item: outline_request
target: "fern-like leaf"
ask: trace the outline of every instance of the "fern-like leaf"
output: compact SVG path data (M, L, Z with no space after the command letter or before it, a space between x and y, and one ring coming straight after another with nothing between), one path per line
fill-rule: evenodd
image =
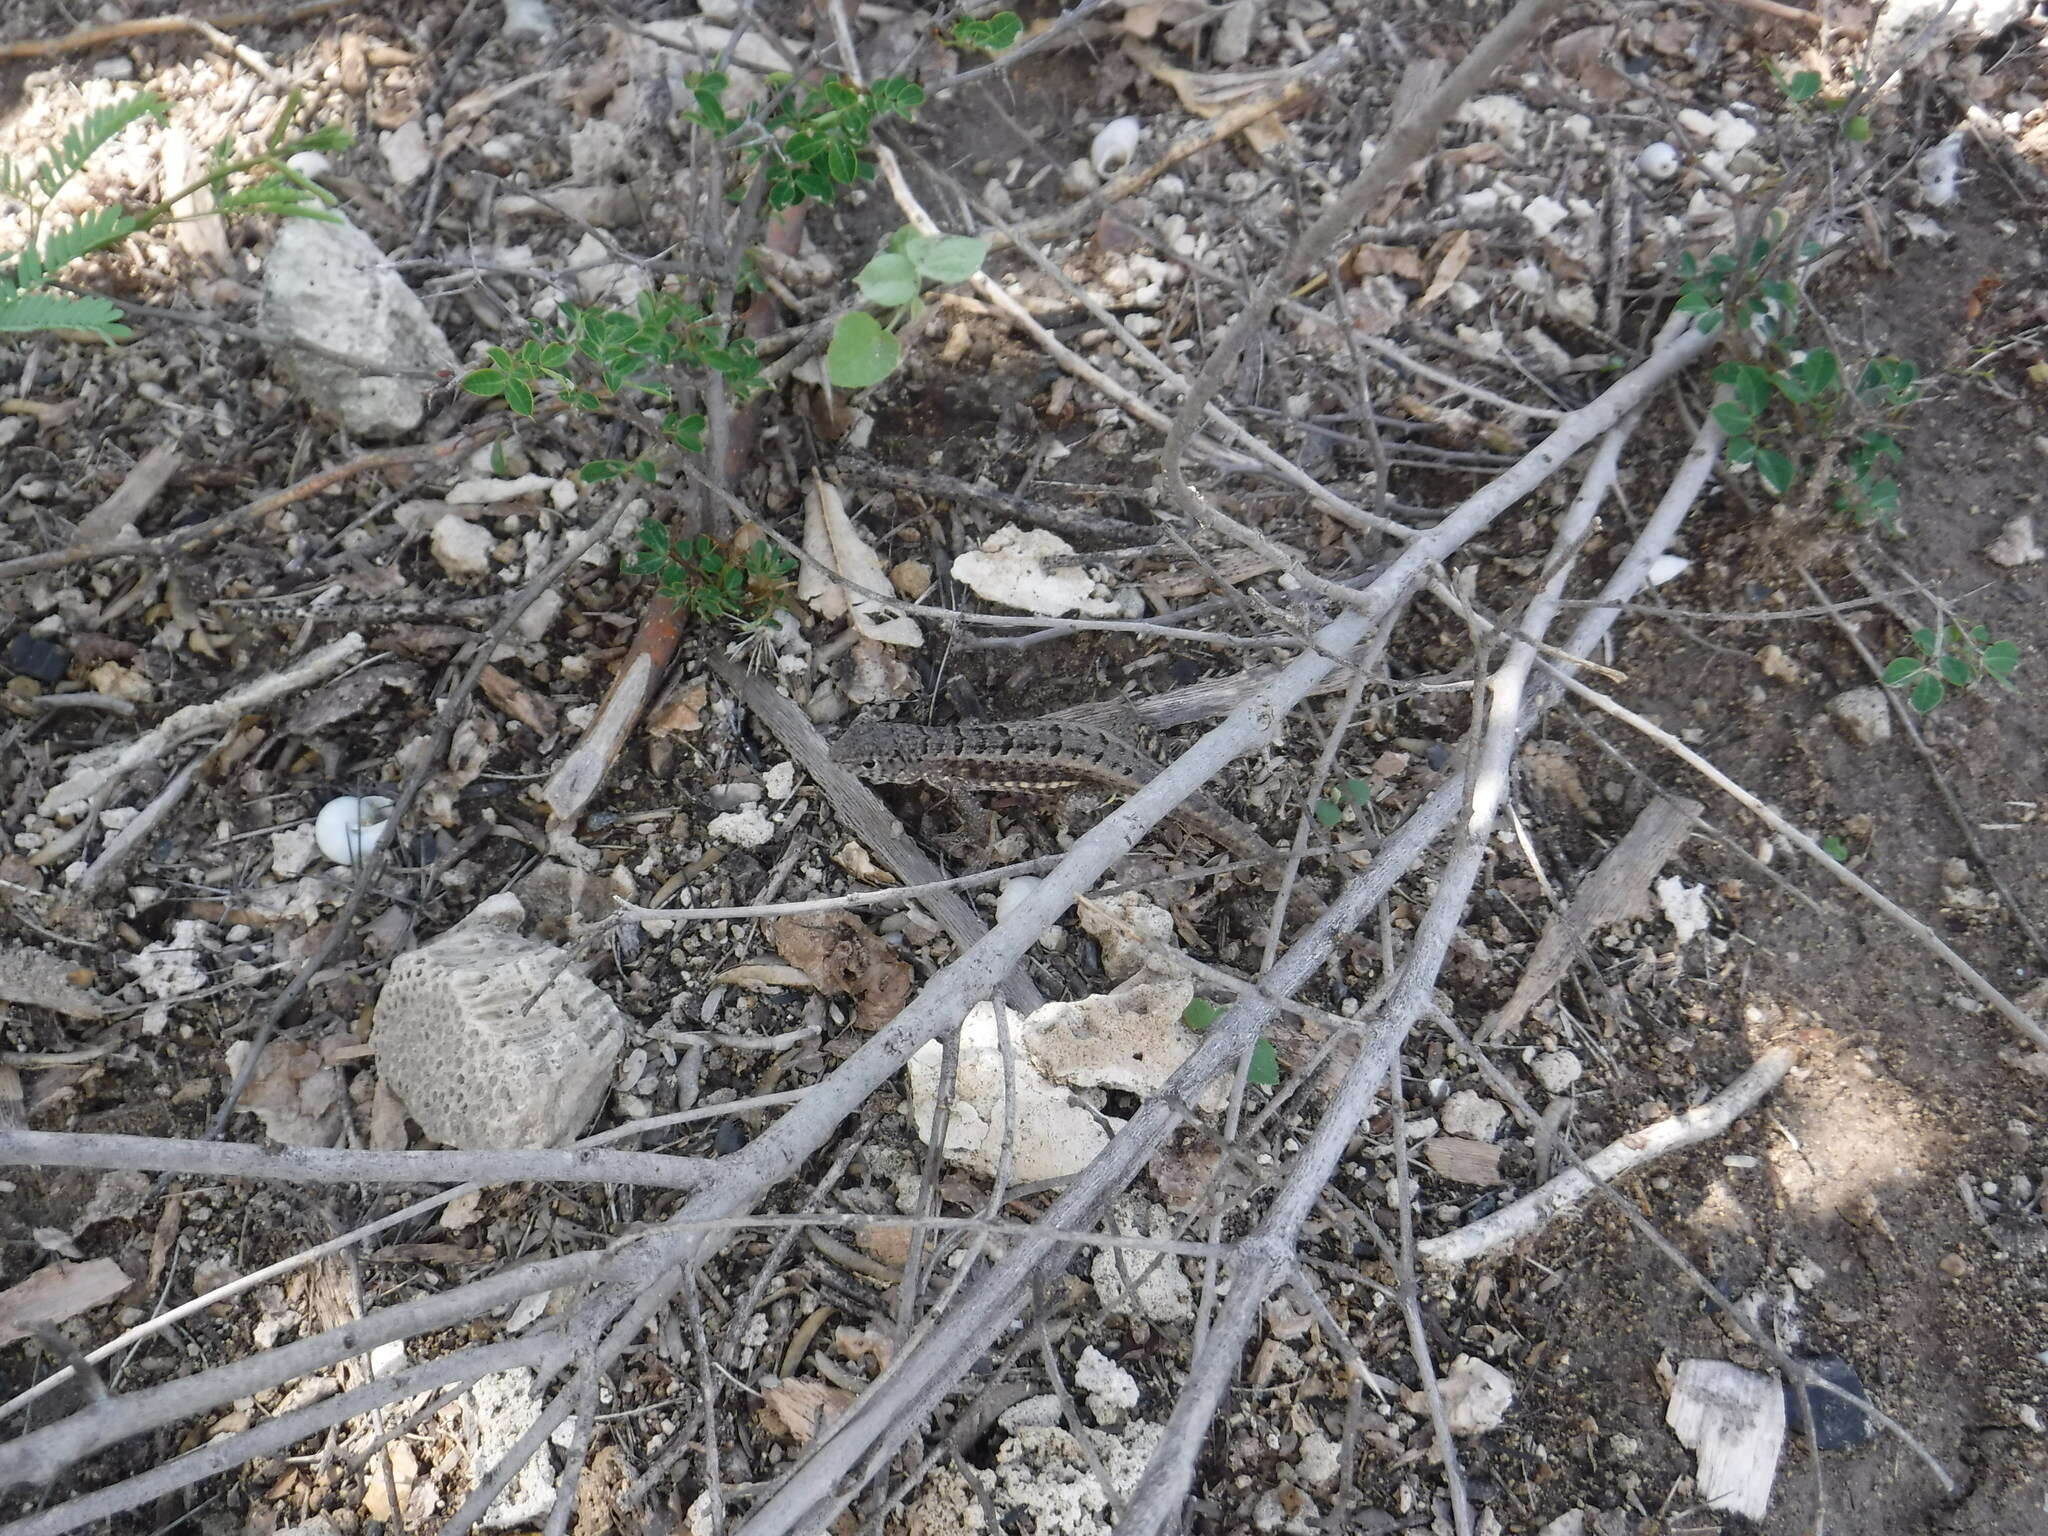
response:
M120 310L111 301L96 297L74 297L51 292L0 292L0 333L46 330L71 330L89 333L107 341L120 341L132 336L132 329L120 323Z
M45 157L21 183L23 190L32 185L47 203L72 178L101 147L132 123L147 115L163 120L169 113L169 103L147 88L133 97L98 108L71 127L55 151Z
M96 210L75 222L58 229L43 242L39 252L41 276L53 275L74 260L118 243L141 227L118 206ZM30 260L37 252L25 252L19 280L23 288L34 286L36 279L30 276Z

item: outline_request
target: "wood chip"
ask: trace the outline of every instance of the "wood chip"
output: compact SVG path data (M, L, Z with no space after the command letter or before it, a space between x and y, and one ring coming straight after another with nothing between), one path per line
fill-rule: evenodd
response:
M33 1326L59 1323L113 1300L129 1287L130 1280L115 1262L103 1258L79 1262L55 1262L0 1295L0 1348L29 1336Z
M1456 1137L1436 1136L1424 1142L1422 1149L1425 1158L1437 1175L1456 1182L1477 1185L1489 1185L1502 1182L1499 1166L1503 1149L1496 1145Z
M1680 1363L1667 1407L1666 1422L1680 1442L1698 1454L1696 1481L1701 1497L1714 1509L1740 1514L1760 1523L1767 1511L1785 1429L1785 1400L1778 1378L1743 1369L1725 1361L1694 1359Z

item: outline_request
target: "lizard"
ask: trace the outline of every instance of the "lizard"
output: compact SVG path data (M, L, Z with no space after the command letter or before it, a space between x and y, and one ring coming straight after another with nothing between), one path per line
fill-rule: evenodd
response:
M871 784L925 783L955 795L977 791L1041 792L1085 785L1129 796L1162 772L1162 765L1136 744L1097 728L1072 722L1047 720L929 727L880 721L862 716L830 745L831 759ZM1240 858L1259 861L1271 871L1286 857L1250 825L1209 795L1198 791L1180 802L1171 814L1191 831ZM1296 894L1317 913L1322 905L1308 891Z

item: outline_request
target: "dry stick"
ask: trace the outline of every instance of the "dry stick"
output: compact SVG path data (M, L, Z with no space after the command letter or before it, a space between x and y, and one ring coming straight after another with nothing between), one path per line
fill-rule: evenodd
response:
M285 25L340 8L352 0L309 0L283 10L263 8L196 18L180 15L137 18L94 27L83 27L56 38L0 42L0 60L55 57L67 53L93 49L130 38L184 31L198 31L203 35L228 27Z
M512 1303L527 1295L584 1280L622 1262L620 1253L588 1252L521 1266L470 1284L376 1311L345 1326L255 1353L203 1373L119 1396L0 1446L0 1489L24 1483L47 1483L84 1458L114 1444L324 1368L388 1342L465 1323L496 1306Z
M263 1422L239 1434L225 1436L138 1475L0 1527L0 1536L58 1536L91 1522L102 1521L233 1469L257 1457L277 1454L319 1432L392 1403L454 1383L467 1384L492 1373L527 1366L542 1366L556 1347L546 1335L536 1335L452 1353L368 1385Z
M1670 733L1603 694L1589 688L1546 662L1545 666L1565 689L1662 747L1718 787L1829 874L1884 913L1953 971L1967 986L2037 1047L2048 1049L2048 1030L2026 1013L1925 924L1829 854L1790 821Z
M1786 1380L1797 1382L1805 1389L1798 1397L1810 1444L1814 1442L1811 1403L1804 1400L1817 1388L1861 1410L1893 1434L1928 1466L1945 1492L1953 1493L1957 1485L1940 1462L1920 1441L1883 1410L1821 1376L1787 1354L1776 1339L1747 1312L1737 1306L1674 1245L1636 1203L1604 1181L1594 1179L1591 1188L1611 1205L1668 1260L1733 1327L1757 1346ZM1440 1009L1432 1009L1433 1020L1474 1064L1485 1082L1527 1122L1541 1119L1522 1091ZM1560 1144L1575 1168L1583 1172L1588 1165L1565 1140Z
M1514 753L1527 727L1524 706L1542 638L1557 616L1573 553L1582 545L1611 486L1620 448L1633 428L1633 413L1607 434L1592 474L1560 523L1543 583L1529 601L1518 635L1474 704L1472 760L1464 775L1464 826L1399 970L1374 1020L1378 1033L1366 1042L1261 1220L1230 1262L1230 1293L1212 1334L1193 1356L1161 1443L1142 1476L1120 1535L1153 1536L1177 1517L1193 1480L1203 1434L1222 1402L1264 1302L1295 1266L1299 1231L1386 1081L1399 1070L1400 1052L1411 1028L1433 997L1435 982L1458 931L1506 796ZM1681 467L1651 529L1671 523L1670 507L1689 508L1696 496L1691 466L1708 457L1696 443L1691 462ZM1425 1380L1431 1376L1417 1310L1411 1318ZM1718 449L1718 431L1710 427L1709 449ZM1403 1254L1412 1248L1412 1232L1404 1231ZM1447 1453L1447 1475L1455 1476L1455 1460ZM1470 1529L1466 1508L1459 1530Z
M816 784L850 828L898 877L927 888L922 904L964 952L989 932L976 908L944 886L942 871L901 832L899 823L871 788L830 759L828 747L802 710L759 677L715 653L708 659L712 671L739 696L756 721L773 733ZM1019 971L1004 978L1003 989L1013 1006L1028 1014L1046 1001L1029 978Z
M1019 1241L985 1277L826 1434L781 1489L756 1510L749 1529L770 1536L795 1529L861 1485L857 1464L879 1468L1008 1320L1034 1269L1058 1259L1061 1239L1048 1232ZM1377 612L1347 611L1317 635L1322 650L1345 654L1367 639L1424 570L1530 492L1573 454L1624 419L1713 343L1680 318L1643 364L1593 402L1566 416L1552 436L1407 548L1369 587ZM1209 1079L1239 1059L1278 1010L1260 998L1239 1003L1206 1030L1196 1051L1055 1204L1046 1220L1075 1229L1127 1182L1184 1116ZM1334 668L1313 652L1296 659L1070 851L1085 882L1106 866L1096 862L1101 839L1132 820L1148 828L1168 799L1209 778L1231 757L1269 738L1273 721L1311 692ZM1265 980L1264 995L1289 996L1316 973L1339 932L1354 930L1456 813L1448 785L1436 792L1383 846L1369 869L1346 887ZM935 1028L921 1013L930 998L957 1020L951 993L959 976L988 953L1019 953L1059 915L1068 888L1062 869L996 928L988 941L939 976L871 1045L812 1093L817 1108L863 1058L892 1044L891 1031ZM1627 561L1605 595L1629 595L1645 581L1651 553ZM1573 638L1573 650L1589 650L1613 620L1590 614ZM1695 473L1694 491L1712 467L1709 451ZM802 1110L780 1122L770 1137L797 1122Z
M553 587L582 554L605 537L626 503L622 500L579 535L569 539L563 552L510 597L499 620L486 632L468 668L442 703L428 750L400 786L387 821L394 834L403 826L429 780L439 771L459 723L497 649L529 606ZM259 1066L268 1043L277 1026L350 939L352 921L400 840L395 834L379 838L358 865L347 897L330 925L326 940L265 1014L251 1038L250 1048L208 1126L207 1140L219 1140Z
M1443 1467L1457 1536L1471 1536L1470 1499L1428 1341L1414 1259L1416 1251L1413 1216L1416 1193L1409 1157L1400 1057L1395 1055L1386 1092L1392 1115L1392 1138L1396 1175L1399 1245L1396 1262L1397 1300L1407 1328L1411 1356L1421 1381ZM1299 1274L1298 1264L1289 1273Z
M115 539L0 561L0 578L25 575L113 558L136 558L162 562L178 555L196 552L209 540L243 522L258 519L305 500L355 476L381 469L414 465L452 458L489 434L485 429L474 429L429 446L378 450L310 475L292 485L200 522L146 539Z
M1949 778L1919 728L1918 720L1896 690L1883 684L1884 667L1854 628L1842 620L1840 608L1829 608L1829 614L1879 686L1891 710L1938 791L1972 858L1993 884L2005 904L2005 908L2030 945L2038 961L2048 964L2048 942L2016 897L1977 834L1976 826L1962 805ZM1802 580L1821 603L1827 604L1828 596L1805 566L1800 569ZM1875 591L1867 576L1851 562L1851 571L1868 591Z
M1243 450L1283 481L1311 498L1313 503L1346 525L1407 541L1416 535L1409 526L1370 512L1339 497L1212 402L1205 408L1205 420L1221 429L1228 441ZM1121 318L1108 309L1086 288L1072 281L1032 242L1013 231L979 199L969 199L982 218L1111 333L1131 359L1176 393L1186 395L1188 380L1129 329ZM922 208L914 203L900 203L907 186L900 178L894 181L900 204L914 223L929 222ZM1289 551L1281 556L1291 570L1298 564ZM993 291L1008 294L988 280Z
M1542 1229L1604 1182L1611 1183L1647 1163L1723 1133L1739 1117L1747 1113L1780 1083L1796 1059L1791 1050L1773 1047L1712 1098L1684 1112L1627 1133L1514 1202L1451 1233L1424 1240L1416 1249L1427 1264L1456 1267L1483 1258Z
M1394 125L1367 165L1340 191L1295 242L1278 268L1263 277L1196 377L1173 420L1163 449L1165 481L1173 502L1189 519L1214 525L1221 514L1207 504L1186 479L1185 458L1191 434L1204 419L1206 410L1235 374L1251 340L1264 325L1281 297L1297 288L1377 202L1399 185L1461 105L1535 36L1540 27L1563 7L1565 0L1523 0L1484 37L1413 117Z
M637 1291L640 1299L592 1356L588 1370L604 1371L679 1284L678 1267L702 1262L709 1226L749 1210L767 1190L795 1175L845 1118L891 1078L918 1047L945 1031L1013 969L1078 891L1090 885L1176 805L1236 756L1269 741L1274 723L1328 675L1333 663L1311 653L1297 660L1076 843L1061 866L988 936L928 983L917 999L744 1151L686 1204L672 1230L643 1239L616 1256L614 1292ZM979 1351L971 1340L996 1332L1008 1316L1008 1299L1047 1255L1068 1240L1055 1230L1036 1230L1013 1243L1005 1263L940 1322L927 1341L967 1334L961 1348L937 1350L936 1369L912 1381L906 1356L860 1404L875 1415L850 1414L771 1503L796 1502L798 1511L833 1488L837 1468L856 1460L867 1442L909 1433L945 1384L930 1380L950 1363L963 1370ZM1492 522L1594 437L1613 426L1708 348L1711 338L1675 326L1644 364L1563 422L1555 433L1410 548L1370 588L1383 619L1426 569ZM1050 1220L1085 1215L1125 1183L1184 1114L1203 1084L1251 1045L1270 1012L1241 1004L1207 1032L1196 1054L1118 1138L1054 1208ZM1316 972L1339 931L1354 927L1447 823L1456 801L1440 792L1383 847L1379 860L1310 930L1268 984L1291 993ZM1374 618L1356 610L1339 617L1318 637L1325 649L1341 654L1368 638ZM535 1446L568 1414L574 1398L562 1393L544 1409L530 1436ZM350 1328L345 1354L361 1352L360 1331L390 1326L391 1313L381 1312ZM261 1385L237 1382L229 1398L280 1380L274 1363ZM844 1429L857 1421L870 1439L857 1447ZM1612 618L1594 614L1585 633L1596 636ZM19 1443L0 1451L0 1469L21 1452ZM1572 648L1589 649L1594 641L1581 635ZM97 1418L90 1411L58 1428ZM273 1363L294 1345L263 1357Z
M91 1351L85 1358L91 1363L99 1362L195 1314L383 1232L428 1214L483 1186L466 1183L421 1200L270 1265L231 1280L132 1327ZM590 1147L686 1122L708 1120L791 1102L801 1095L799 1090L691 1109L654 1119L631 1122L578 1142L578 1147ZM0 1404L1 1421L69 1378L68 1365Z
M1001 882L1019 876L1039 873L1056 865L1061 855L1049 855L988 869L978 873L901 886L845 893L836 896L741 907L709 908L648 907L620 900L605 922L674 923L751 920L921 901L934 891L970 889Z
M225 1178L266 1178L305 1184L467 1182L478 1188L528 1181L621 1183L654 1188L687 1189L700 1186L715 1166L710 1160L654 1153L608 1152L590 1148L412 1152L296 1147L275 1147L135 1136L0 1130L0 1165L136 1170Z
M350 663L367 644L359 633L350 633L303 657L283 671L266 674L241 685L215 699L181 708L138 737L83 752L66 763L67 778L44 794L38 808L46 815L56 814L65 806L102 795L139 767L161 763L177 745L196 737L233 727L245 715L321 681Z

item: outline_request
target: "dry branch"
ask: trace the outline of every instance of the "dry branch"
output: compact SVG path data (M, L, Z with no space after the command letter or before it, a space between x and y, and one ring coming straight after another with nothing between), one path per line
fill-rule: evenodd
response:
M618 1152L589 1148L452 1151L379 1151L309 1147L277 1147L132 1136L0 1130L0 1165L140 1170L228 1178L262 1178L309 1184L471 1182L481 1187L531 1181L616 1183L685 1190L702 1184L711 1166L707 1160L655 1153Z
M1720 1134L1780 1083L1795 1061L1792 1051L1776 1047L1760 1056L1752 1066L1714 1097L1682 1113L1627 1134L1507 1206L1452 1233L1424 1240L1417 1248L1426 1262L1443 1267L1472 1262L1534 1233L1587 1195L1601 1182L1610 1183L1649 1162Z

